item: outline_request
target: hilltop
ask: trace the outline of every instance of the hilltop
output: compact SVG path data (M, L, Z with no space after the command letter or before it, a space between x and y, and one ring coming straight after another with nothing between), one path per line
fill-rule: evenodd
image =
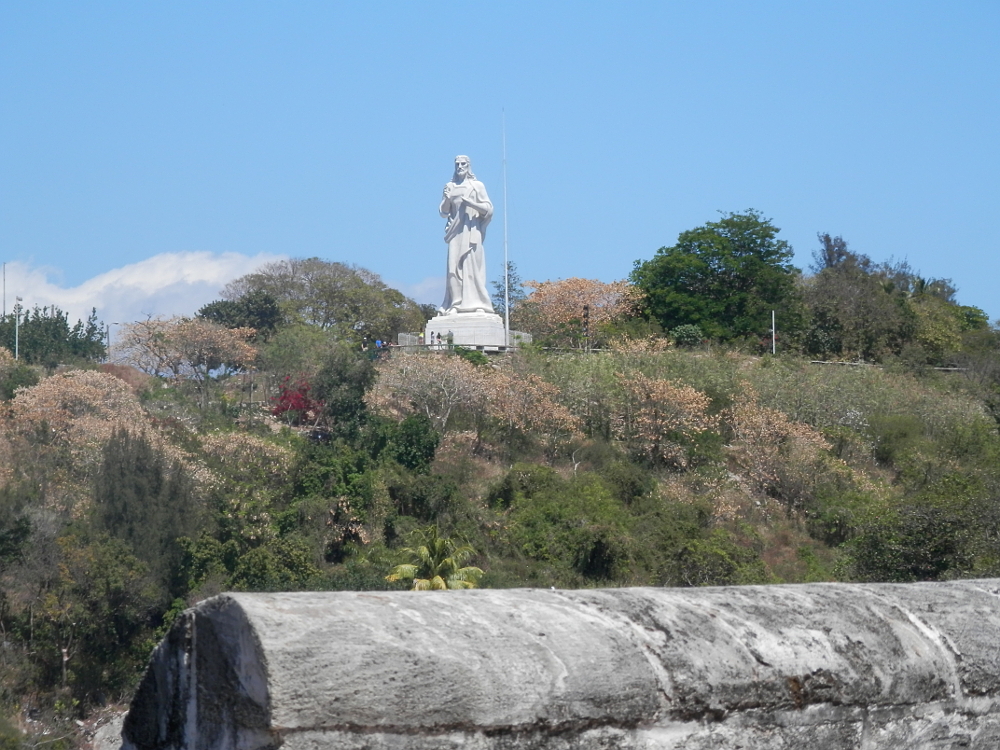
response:
M751 287L744 305L704 307L680 318L682 295L640 267L630 282L525 282L511 298L513 318L536 342L506 355L454 349L374 348L392 330L418 330L428 313L363 269L316 260L283 262L236 281L194 318L152 319L124 326L107 363L96 320L71 328L62 315L54 328L68 345L47 357L0 352L0 620L5 639L0 686L7 707L58 723L129 696L151 647L183 608L221 591L407 589L425 561L446 584L497 587L685 586L814 581L912 581L1000 575L998 335L974 309L960 306L946 283L866 261L827 236L828 262L810 276L783 267L787 280L763 285L781 297L769 301ZM861 290L894 313L847 320L849 308L829 301ZM780 353L772 356L766 327L772 302L786 311ZM686 267L705 254L682 243L657 255ZM41 328L51 316L41 312L26 323ZM428 559L408 569L422 546Z

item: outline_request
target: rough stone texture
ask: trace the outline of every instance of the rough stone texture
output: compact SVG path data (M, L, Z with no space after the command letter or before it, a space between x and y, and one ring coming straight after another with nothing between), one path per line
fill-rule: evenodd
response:
M98 728L95 732L91 741L91 746L92 750L118 750L122 744L121 735L125 714L121 713L113 717L109 721Z
M225 594L187 611L156 650L124 725L125 748L255 748L389 750L444 748L485 750L574 749L790 750L999 748L1000 738L1000 579L908 585L823 584L692 589L526 590L442 592Z

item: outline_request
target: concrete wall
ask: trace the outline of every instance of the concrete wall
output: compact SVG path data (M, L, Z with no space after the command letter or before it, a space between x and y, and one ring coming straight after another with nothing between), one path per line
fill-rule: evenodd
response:
M374 750L460 748L480 750L676 748L714 750L1000 748L1000 579L946 583L895 585L824 584L693 589L493 590L442 592L225 594L188 611L156 650L124 725L125 748L258 748Z

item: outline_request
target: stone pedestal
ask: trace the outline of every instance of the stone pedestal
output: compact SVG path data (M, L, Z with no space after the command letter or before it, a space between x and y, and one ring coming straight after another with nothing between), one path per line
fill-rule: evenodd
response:
M438 315L427 322L424 333L427 346L437 344L439 333L442 346L446 346L448 342L448 334L452 333L452 344L477 349L495 349L507 346L503 319L495 313L477 312L462 312L457 313Z

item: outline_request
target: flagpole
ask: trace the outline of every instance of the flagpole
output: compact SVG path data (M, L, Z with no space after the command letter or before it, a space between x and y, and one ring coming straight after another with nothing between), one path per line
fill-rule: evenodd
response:
M502 108L502 162L504 217L504 301L505 323L505 345L510 347L510 321L509 298L509 266L508 255L507 182L506 159L505 116L505 112Z

